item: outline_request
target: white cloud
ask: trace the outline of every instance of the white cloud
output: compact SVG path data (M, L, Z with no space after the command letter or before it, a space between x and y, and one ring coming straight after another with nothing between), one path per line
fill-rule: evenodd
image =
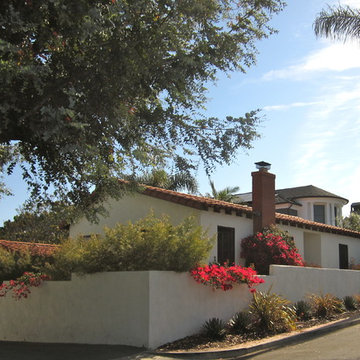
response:
M309 108L300 123L293 139L293 146L290 156L292 182L301 185L312 184L349 199L351 202L360 201L360 190L358 183L360 168L360 148L358 139L360 132L360 84L344 79L334 79L332 83L324 83L324 87L319 89L320 94L316 99L317 106Z
M347 5L355 8L359 8L360 7L359 0L340 0L342 1L338 1L334 2L335 5L339 3L342 5Z
M303 59L296 65L289 66L283 69L273 70L269 71L263 76L263 80L285 79L300 80L305 76L319 72L333 71L340 72L347 70L360 68L360 47L358 43L355 44L350 42L348 43L331 43L327 46L314 52Z
M296 102L288 104L272 105L264 106L262 109L266 111L267 111L288 110L292 108L307 107L321 104L321 102L315 101L311 102Z

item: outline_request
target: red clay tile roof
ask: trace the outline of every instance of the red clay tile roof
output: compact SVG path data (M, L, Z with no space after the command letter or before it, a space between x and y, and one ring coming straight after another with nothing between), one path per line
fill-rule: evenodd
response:
M201 210L207 210L212 207L216 211L225 210L225 213L230 213L235 212L237 216L243 214L252 219L252 208L248 206L226 202L209 198L187 194L150 186L144 185L145 189L143 194L164 200ZM350 230L334 226L303 219L299 217L276 213L276 223L286 225L318 231L338 234L353 237L360 238L360 232Z
M8 250L16 252L24 250L29 250L31 255L50 256L53 254L58 247L58 245L38 243L25 242L17 241L4 240L0 240L0 246L5 249Z

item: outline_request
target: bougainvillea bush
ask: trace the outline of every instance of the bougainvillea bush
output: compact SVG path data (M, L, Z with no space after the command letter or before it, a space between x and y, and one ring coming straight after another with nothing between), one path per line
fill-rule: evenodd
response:
M13 296L16 300L20 300L22 298L27 298L31 292L30 287L39 287L43 281L49 279L48 276L40 273L24 272L24 274L20 277L15 280L11 280L7 283L2 283L0 286L0 297L3 297L7 295L7 293L12 292Z
M274 226L262 230L263 231L243 239L241 243L241 257L246 259L246 264L253 264L258 273L263 274L268 274L270 264L291 265L304 266L303 260L298 252L293 239L288 232L282 231Z
M210 264L212 265L199 266L191 270L190 272L193 278L199 283L213 287L215 289L221 289L225 291L232 289L234 284L246 283L250 289L251 293L255 291L254 286L264 282L264 280L258 277L256 271L251 268L247 268L240 266L236 265L230 266L223 266L216 264Z

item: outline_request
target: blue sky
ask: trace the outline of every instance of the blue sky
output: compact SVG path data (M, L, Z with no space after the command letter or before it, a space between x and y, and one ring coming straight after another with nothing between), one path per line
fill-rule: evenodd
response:
M209 114L220 116L224 113L235 116L251 109L261 108L264 118L259 130L262 136L247 153L240 153L232 166L217 169L213 176L216 187L220 189L226 186L240 186L240 192L251 191L251 171L255 170L254 162L263 160L272 163L271 171L276 175L276 188L283 188L307 185L314 185L349 199L349 203L360 201L360 144L358 140L360 132L360 43L340 43L315 37L312 25L317 14L328 4L338 4L338 1L309 0L291 0L283 12L274 19L273 23L279 33L259 43L257 65L244 74L233 74L230 79L222 76L216 87L212 87L209 95L212 99L208 107ZM201 192L207 192L209 187L205 176L199 172ZM342 1L339 3L353 6L360 6L360 1ZM344 208L344 214L349 213L349 205Z
M258 43L257 65L249 69L246 74L240 73L232 73L230 78L220 73L216 86L209 86L207 112L209 116L223 117L227 115L240 116L246 112L258 108L262 109L263 121L258 129L262 137L253 143L253 149L239 153L231 166L218 167L212 175L216 188L221 189L227 186L240 186L240 192L251 191L251 172L255 170L254 162L263 160L272 163L271 171L276 175L276 188L284 188L311 184L349 199L349 203L360 201L360 143L359 139L360 130L360 42L345 44L315 37L312 26L315 16L328 4L338 4L338 1L308 0L288 0L288 5L282 13L274 18L272 24L280 32ZM18 173L5 180L15 195L0 200L0 223L16 215L16 210L26 198L27 192ZM199 169L197 177L202 195L209 191L208 177ZM360 6L360 1L348 0L339 3L354 6ZM343 209L346 215L349 211L349 205Z

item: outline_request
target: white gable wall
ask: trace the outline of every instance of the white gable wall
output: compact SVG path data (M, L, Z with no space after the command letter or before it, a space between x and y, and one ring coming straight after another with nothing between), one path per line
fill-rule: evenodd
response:
M192 215L199 217L199 210L153 197L141 194L134 194L125 196L119 200L111 199L105 204L105 208L108 210L109 216L105 217L100 216L100 221L96 224L89 222L86 218L82 218L78 223L71 225L70 230L70 237L73 238L78 235L103 234L104 227L114 227L117 223L121 223L125 224L130 221L134 222L148 215L150 211L154 211L155 216L160 216L164 214L169 216L174 224L178 224L186 217Z

